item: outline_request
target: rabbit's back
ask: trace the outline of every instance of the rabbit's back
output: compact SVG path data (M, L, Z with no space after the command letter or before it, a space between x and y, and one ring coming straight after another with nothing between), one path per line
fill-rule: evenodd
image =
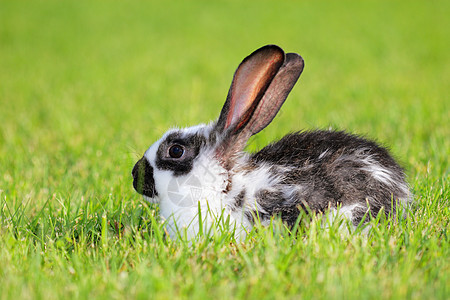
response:
M375 216L383 206L386 213L394 209L396 200L406 204L410 196L403 170L390 155L387 149L367 139L340 131L332 131L318 130L289 134L277 142L271 144L251 156L250 161L254 167L269 166L274 176L280 177L275 186L269 187L260 192L256 200L269 215L280 214L285 221L292 223L297 219L300 207L318 212L322 212L329 208L335 208L340 205L342 211L348 211L352 222L356 225L360 222L367 210L369 205L371 213Z

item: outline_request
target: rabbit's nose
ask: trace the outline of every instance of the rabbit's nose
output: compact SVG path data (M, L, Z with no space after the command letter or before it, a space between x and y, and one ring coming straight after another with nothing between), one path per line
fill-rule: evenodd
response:
M155 184L153 176L153 169L151 165L150 165L145 157L143 157L136 163L132 171L133 181L133 186L136 191L141 194L152 198L158 195L155 189Z

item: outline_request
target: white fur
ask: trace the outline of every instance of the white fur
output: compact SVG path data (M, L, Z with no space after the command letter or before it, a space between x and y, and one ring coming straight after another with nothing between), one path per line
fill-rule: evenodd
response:
M160 208L161 216L166 219L173 219L170 221L176 222L177 226L186 228L190 237L194 236L198 231L198 215L200 206L200 212L204 217L208 214L219 216L222 214L223 204L223 191L226 187L226 173L218 163L212 159L205 159L206 155L199 155L200 160L195 163L191 172L185 176L180 176L175 179L171 171L156 171L154 175L156 188L159 194L161 201ZM174 200L170 185L174 183L170 180L176 180L180 183L176 192L182 195L189 195L188 199L182 203L178 203ZM176 234L175 228L168 227L168 230L172 237ZM162 172L168 172L161 177L163 178L158 178ZM213 220L208 220L209 225ZM196 220L192 225L191 222L195 219ZM195 180L193 185L192 180Z
M374 179L379 181L387 185L392 185L396 183L393 179L392 176L392 172L389 170L383 167L378 163L370 156L368 156L360 160L366 165L366 166L361 169L363 170L371 174L371 175Z
M323 227L324 229L328 229L330 225L334 223L342 220L343 221L340 225L339 230L342 233L350 233L356 229L356 227L353 223L353 210L362 208L368 211L368 207L364 207L359 203L355 203L357 204L343 206L337 209L330 209L326 216L327 218ZM367 234L370 227L366 225L363 230L363 234ZM350 228L347 226L350 225Z
M267 212L255 202L257 192L263 189L269 190L275 185L279 182L279 177L271 175L271 172L269 172L270 166L268 165L264 165L256 169L248 171L242 171L239 167L234 171L233 180L232 182L233 190L229 195L229 201L234 201L234 198L243 190L245 190L245 194L244 205L246 210L253 211L257 211L263 213ZM237 163L238 166L241 164Z
M346 219L347 220L352 221L353 215L353 210L358 207L361 207L361 205L357 203L352 205L343 206L338 209L330 209L329 214L329 218L333 221L337 218L341 217Z
M329 149L327 149L321 153L318 158L319 159L321 159L327 155L329 151Z
M377 160L372 157L374 156L364 153L369 149L363 148L359 149L354 153L350 155L343 155L335 161L340 161L345 160L359 162L363 163L365 165L362 169L370 174L374 179L379 181L385 184L391 186L397 182L392 178L392 172L389 170L381 166Z
M406 196L406 198L397 199L405 208L412 200L409 187L405 184L402 184L396 180L392 176L392 172L389 170L383 167L371 156L368 156L360 160L366 165L362 169L370 174L374 179L379 181L389 186L395 186L399 187Z
M361 169L369 173L374 179L379 181L387 185L392 185L397 182L392 178L392 172L389 170L383 167L370 155L363 153L368 149L360 149L352 154L341 155L340 157L336 159L336 162L343 161L351 161L360 162L365 165Z

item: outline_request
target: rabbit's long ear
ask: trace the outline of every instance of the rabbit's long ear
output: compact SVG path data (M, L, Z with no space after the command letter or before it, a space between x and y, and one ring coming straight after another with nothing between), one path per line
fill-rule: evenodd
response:
M252 136L266 127L271 122L278 112L285 101L302 72L304 67L304 62L301 56L295 53L288 53L283 64L271 82L258 104L245 128L250 131Z
M257 50L243 60L235 72L232 83L227 96L227 99L222 109L217 125L219 129L226 131L230 130L236 133L240 132L249 121L256 107L262 98L269 85L284 62L285 55L282 49L273 45L268 45Z
M257 50L244 59L235 72L231 86L225 103L220 115L215 129L220 133L225 134L220 153L224 156L225 152L233 152L242 150L250 136L257 133L267 126L273 119L281 107L302 72L304 64L302 58L297 54L290 53L286 55L282 49L274 45L268 45Z

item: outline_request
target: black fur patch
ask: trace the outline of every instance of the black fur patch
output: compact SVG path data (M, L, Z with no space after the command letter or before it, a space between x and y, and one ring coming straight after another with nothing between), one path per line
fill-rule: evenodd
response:
M206 139L203 135L195 134L186 135L181 132L175 132L168 135L158 148L156 160L155 164L158 169L165 170L169 170L173 171L175 176L179 176L187 174L192 170L194 161L198 155L202 147L206 145ZM168 149L175 144L183 146L184 150L184 154L179 158L173 158L169 156Z
M153 175L153 170L152 166L148 163L147 159L143 157L136 163L132 171L133 181L133 186L137 192L141 194L149 197L153 197L159 195L155 189L155 183Z
M245 198L246 193L245 190L241 190L238 195L234 198L234 205L231 209L233 210L231 211L236 211L238 209L242 208L244 204Z
M389 154L387 150L373 142L360 137L343 132L329 131L313 131L290 134L284 137L279 141L269 145L251 156L250 163L253 168L257 167L262 164L277 166L271 169L275 175L280 175L280 168L285 170L282 182L272 188L277 191L289 188L300 187L298 192L288 199L282 193L263 190L258 193L256 199L263 209L271 215L280 214L283 220L289 224L295 221L299 214L298 206L316 212L323 212L330 208L336 208L338 204L344 206L358 203L360 207L353 211L353 222L356 226L363 217L369 203L371 214L375 216L383 207L386 213L395 212L395 208L391 204L391 199L407 198L404 188L406 186L403 170ZM369 158L378 166L389 172L392 183L388 184L373 177L364 160Z
M315 131L308 131L289 134L285 136L279 141L269 145L253 155L252 160L257 161L270 161L276 164L283 164L288 165L292 163L304 162L308 160L317 160L322 153L327 150L332 154L340 153L345 154L351 154L358 150L366 149L366 155L376 154L378 163L379 162L386 166L393 167L397 170L401 170L386 149L367 139L341 131L334 131L319 130Z

